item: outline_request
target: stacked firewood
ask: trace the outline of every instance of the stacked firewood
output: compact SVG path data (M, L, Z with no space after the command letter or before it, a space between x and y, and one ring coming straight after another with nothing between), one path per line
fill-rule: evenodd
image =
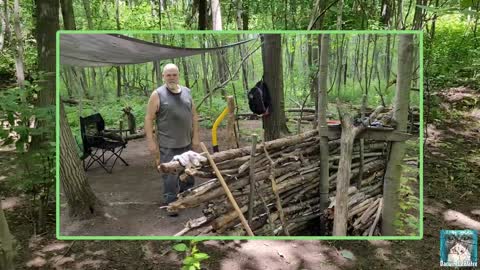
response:
M335 206L335 194L340 148L340 140L329 140L329 161L330 205L326 211L320 211L319 186L320 179L319 148L319 139L317 130L264 143L256 146L255 161L254 168L250 168L250 149L246 148L228 150L214 154L213 158L235 199L244 215L248 214L250 187L250 170L254 170L254 191L253 216L250 226L255 235L302 235L311 222L320 222L320 217L327 223L333 223L333 214ZM375 235L381 208L382 178L385 165L386 144L382 142L365 142L363 157L364 160L361 185L357 183L360 173L360 160L359 143L354 143L351 171L351 186L349 190L349 235ZM212 179L179 195L178 200L167 206L171 210L203 206L202 224L206 225L203 230L197 230L196 234L237 235L246 235L238 214L226 198L225 193L209 164L204 164L200 169L188 172L199 177Z

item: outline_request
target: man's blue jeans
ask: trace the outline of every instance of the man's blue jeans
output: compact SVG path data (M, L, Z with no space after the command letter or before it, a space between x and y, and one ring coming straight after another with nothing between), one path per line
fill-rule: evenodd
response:
M169 204L177 199L177 194L182 192L194 186L195 180L193 176L189 176L183 181L180 180L179 175L175 174L169 174L163 173L162 177L164 184L164 191L163 198L165 204ZM179 155L190 150L191 150L191 144L187 146L182 148L164 148L160 147L160 162L163 163L170 162L175 155Z

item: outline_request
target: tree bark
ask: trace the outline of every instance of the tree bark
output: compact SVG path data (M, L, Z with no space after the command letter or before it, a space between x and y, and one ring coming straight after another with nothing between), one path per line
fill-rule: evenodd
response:
M4 3L4 0L0 0L0 22L1 26L0 31L0 51L2 50L4 45L7 34L8 14L8 8L6 3Z
M60 182L69 207L69 215L76 217L87 217L98 214L102 211L100 202L95 195L87 181L85 172L83 168L82 163L78 156L76 149L76 143L67 120L63 104L61 102L60 107Z
M328 141L327 108L328 104L327 95L328 88L327 84L328 70L329 46L330 36L327 34L323 34L322 37L321 53L320 58L320 65L318 85L319 92L318 99L318 128L320 136L320 188L319 186L320 194L320 210L321 212L328 207L329 195L329 150Z
M37 46L38 66L38 70L44 73L42 80L39 81L39 86L40 90L38 94L37 105L40 107L54 106L55 102L55 95L56 91L55 86L55 70L56 61L55 57L56 41L56 32L59 28L59 6L57 1L41 0L35 0L36 12L36 34ZM32 145L36 145L40 138L35 136L32 140ZM51 114L52 120L54 122L54 113ZM54 135L54 133L52 130L52 140Z
M412 71L413 51L414 47L413 42L413 35L409 34L402 34L399 38L398 52L397 81L396 94L395 94L393 119L396 124L396 130L402 132L407 132L408 118L409 94L411 86L412 76ZM388 236L392 236L396 234L396 230L394 223L398 209L398 192L400 185L400 181L402 170L401 164L405 153L405 142L392 142L391 149L384 178L384 206L382 214L382 234Z
M88 0L82 0L85 11L85 13L87 20L87 25L89 30L93 30L94 29L93 25L92 16L90 5L90 1Z
M198 30L206 30L207 28L207 0L197 0L199 1L198 10Z
M19 0L14 0L14 10L13 14L14 18L15 42L14 42L16 49L15 62L17 82L20 87L24 86L25 77L24 70L25 72L24 63L24 56L23 39L22 30L20 19L20 9Z
M64 29L71 30L75 30L76 26L74 12L72 0L60 0L61 6L62 16L64 24Z
M211 8L212 14L213 30L219 30L221 31L223 29L222 24L221 8L219 0L211 0Z
M264 139L266 141L274 140L280 138L282 134L288 134L288 130L286 124L286 119L284 110L283 73L281 39L281 35L277 34L267 34L263 36L264 43L262 46L262 56L264 71L264 79L269 91L271 99L271 104L268 115L263 118L264 130L265 128Z
M0 200L0 269L5 270L15 270L14 264L15 248L15 240L9 229Z

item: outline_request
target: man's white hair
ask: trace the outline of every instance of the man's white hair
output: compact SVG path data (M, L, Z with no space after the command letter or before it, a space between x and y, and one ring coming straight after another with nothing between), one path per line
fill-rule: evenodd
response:
M178 72L179 71L178 66L172 63L168 63L170 64L166 64L163 69L163 73L164 73L168 70L174 70Z

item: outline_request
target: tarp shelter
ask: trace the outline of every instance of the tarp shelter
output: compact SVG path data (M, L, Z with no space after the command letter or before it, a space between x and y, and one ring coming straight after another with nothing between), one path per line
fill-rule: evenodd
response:
M211 48L185 48L162 45L122 35L114 34L60 34L60 64L65 65L87 67L116 66L131 64L136 64L195 55L227 48L239 45L254 40L252 39L243 41L219 47Z

